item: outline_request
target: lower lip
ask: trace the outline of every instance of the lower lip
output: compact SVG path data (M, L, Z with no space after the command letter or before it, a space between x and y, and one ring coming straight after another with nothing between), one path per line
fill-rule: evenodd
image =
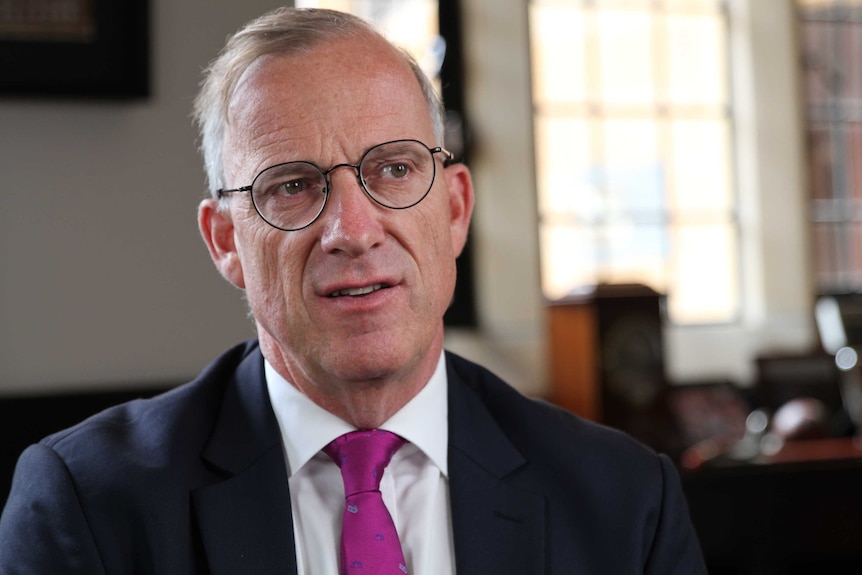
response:
M375 291L371 293L360 296L350 296L328 297L324 298L325 304L333 306L337 309L344 311L355 312L372 311L390 302L397 292L397 286L392 286Z

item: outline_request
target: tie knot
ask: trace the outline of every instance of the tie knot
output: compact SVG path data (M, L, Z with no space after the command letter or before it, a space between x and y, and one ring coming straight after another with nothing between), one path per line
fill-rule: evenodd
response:
M407 441L393 433L381 430L361 430L344 434L331 442L323 450L340 468L347 497L359 492L379 490L380 481L384 470L388 465L393 455Z

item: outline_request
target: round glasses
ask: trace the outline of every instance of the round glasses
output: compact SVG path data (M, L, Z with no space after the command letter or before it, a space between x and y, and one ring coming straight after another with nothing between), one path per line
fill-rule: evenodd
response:
M296 161L279 164L263 169L250 185L232 189L217 190L218 199L235 192L250 192L253 205L262 219L275 228L285 231L295 231L310 226L323 212L331 190L329 174L342 166L355 169L360 185L368 197L379 205L392 209L406 209L418 204L426 197L432 186L436 175L435 154L440 153L444 155L444 167L452 161L453 155L442 147L430 148L420 141L405 139L379 144L367 150L357 164L341 163L324 170L312 162Z

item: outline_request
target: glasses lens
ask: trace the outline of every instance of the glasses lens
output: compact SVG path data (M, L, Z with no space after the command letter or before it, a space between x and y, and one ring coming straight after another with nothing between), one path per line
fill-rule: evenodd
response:
M378 145L367 152L360 163L360 175L367 191L376 202L391 208L408 208L422 200L428 193L433 183L436 169L432 154L426 146L418 141L404 140Z
M309 225L319 214L325 204L326 192L326 181L324 175L314 165L303 162L291 162L268 168L259 174L252 186L252 198L256 209L267 222L275 227L285 230L297 230Z

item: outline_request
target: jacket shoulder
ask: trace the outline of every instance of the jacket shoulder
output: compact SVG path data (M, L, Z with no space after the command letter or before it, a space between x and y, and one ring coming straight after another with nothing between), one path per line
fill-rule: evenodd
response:
M110 459L110 468L158 468L181 456L179 452L191 449L199 450L207 438L219 409L225 392L239 363L257 348L252 341L230 349L207 366L196 379L152 398L135 400L114 406L92 416L76 425L43 438L40 444L53 450L72 468L89 469L104 469L104 465L94 467L93 462L102 459Z
M222 479L222 472L206 464L201 455L234 382L242 377L243 360L252 359L257 345L247 344L232 348L207 367L196 380L151 399L137 400L107 409L70 428L54 434L27 449L19 458L7 503L0 519L0 573L6 565L23 566L25 572L51 573L144 572L138 568L152 558L160 567L148 566L153 572L192 573L186 544L192 519L189 492ZM33 555L34 544L44 552ZM158 557L149 555L158 548Z
M622 482L630 481L635 477L660 479L658 456L654 451L623 432L582 418L542 398L526 397L487 369L452 353L446 353L451 376L467 388L467 393L475 396L513 446L528 460L552 474L568 477L612 478Z
M498 428L494 446L505 442L519 454L521 464L500 479L509 488L536 495L546 503L544 519L551 547L559 550L553 560L558 565L580 564L585 572L704 573L700 551L689 517L678 475L671 461L621 432L583 419L543 400L527 398L484 368L451 354L447 358L449 362L450 387L461 386L453 392L472 405L468 414ZM483 446L488 453L494 448L489 442Z

